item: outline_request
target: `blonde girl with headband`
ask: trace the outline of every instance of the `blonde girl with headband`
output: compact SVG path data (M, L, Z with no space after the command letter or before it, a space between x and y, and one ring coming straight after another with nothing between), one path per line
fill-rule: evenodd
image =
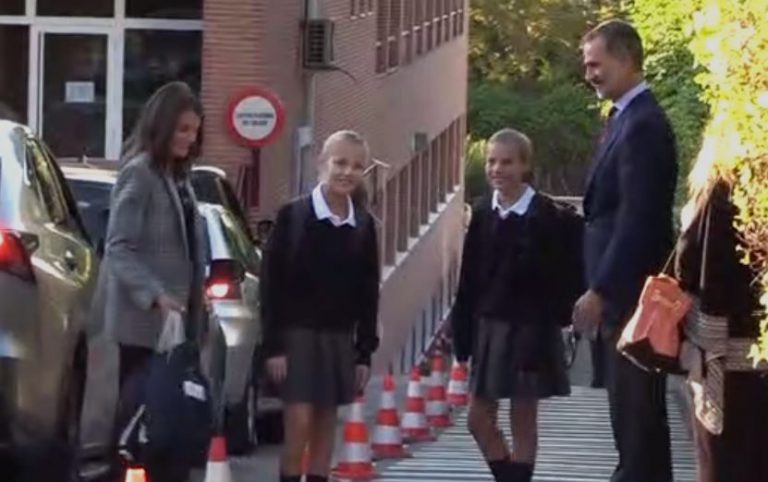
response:
M367 142L353 130L333 133L325 142L319 158L321 181L309 196L302 197L281 208L265 250L262 303L268 375L279 387L284 404L285 441L280 466L280 482L299 482L304 474L307 482L327 482L333 451L338 406L350 404L368 381L372 354L378 348L377 321L379 293L379 262L377 236L372 218L357 194L362 190L364 173L372 161ZM307 446L310 454L308 473L302 474L302 456Z

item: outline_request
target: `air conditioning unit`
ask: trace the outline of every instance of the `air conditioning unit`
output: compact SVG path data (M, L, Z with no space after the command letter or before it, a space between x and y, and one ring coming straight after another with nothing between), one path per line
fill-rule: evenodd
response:
M304 26L304 56L303 60L304 68L315 70L321 70L333 68L333 62L334 58L333 53L334 25L333 21L326 19L310 19L305 21Z
M418 154L425 152L429 149L429 143L428 134L425 132L415 132L411 140L411 148L413 153Z

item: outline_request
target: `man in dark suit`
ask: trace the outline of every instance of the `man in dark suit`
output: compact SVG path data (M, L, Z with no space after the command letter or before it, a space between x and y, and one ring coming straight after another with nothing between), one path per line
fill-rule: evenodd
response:
M661 374L644 372L616 351L616 343L623 327L635 308L646 277L660 270L673 245L672 209L678 169L674 136L667 118L643 79L643 51L640 37L632 25L619 21L607 21L583 37L582 48L587 81L596 89L599 96L613 102L604 134L597 149L585 197L585 258L589 288L573 309L576 328L594 338L598 332L605 345L606 378L614 437L619 456L619 462L611 482L672 482L669 431L666 406L666 378Z

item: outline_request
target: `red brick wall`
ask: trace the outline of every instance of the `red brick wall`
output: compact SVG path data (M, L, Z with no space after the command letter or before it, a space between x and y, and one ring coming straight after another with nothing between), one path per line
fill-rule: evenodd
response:
M318 0L321 17L335 20L335 64L351 76L338 71L306 72L301 67L301 23L305 1L299 0L206 0L203 63L203 100L206 111L205 154L210 162L226 167L235 175L237 165L251 159L248 150L236 145L226 131L226 108L229 98L241 88L256 84L270 88L283 98L288 114L284 133L275 144L262 150L260 209L253 216L271 218L278 206L295 193L296 129L306 122L305 111L313 112L313 150L315 155L327 135L341 128L357 129L368 138L375 157L393 166L382 174L379 186L398 199L384 199L375 210L381 219L380 237L398 245L388 256L380 313L383 335L382 346L375 358L375 368L380 371L390 363L396 363L412 329L447 280L462 247L462 192L448 185L448 202L440 207L417 242L391 230L410 229L409 211L402 210L412 202L399 199L418 191L419 201L438 180L436 172L431 172L427 181L416 186L393 185L388 179L411 179L401 173L415 156L411 143L414 133L424 132L429 144L465 114L467 86L467 38L465 34L442 41L431 50L406 62L405 41L398 36L400 66L377 74L376 63L377 16L375 7L386 0L373 1L374 12L352 18L349 0ZM315 76L315 102L309 107L305 92L309 77ZM446 147L433 151L446 158ZM316 174L310 171L303 174L311 180ZM413 3L421 0L402 0L405 6ZM440 181L446 187L448 177ZM441 165L435 159L430 165Z
M283 133L276 143L263 149L261 155L261 178L259 211L269 217L281 203L290 197L291 161L293 157L293 135L299 124L303 105L302 72L300 68L300 20L303 13L302 1L245 0L206 0L204 15L205 28L203 50L202 97L206 115L204 156L208 162L225 167L233 177L238 175L237 165L250 162L251 156L249 150L238 145L228 134L226 112L230 97L243 88L255 85L268 87L280 97L287 111L287 119Z
M330 133L340 128L353 127L368 136L375 157L393 165L392 175L412 157L411 136L417 131L429 133L430 140L466 111L467 71L467 48L466 35L456 38L408 64L384 74L375 74L376 15L372 15L362 18L350 19L350 0L331 0L325 2L324 14L336 21L335 63L353 75L357 83L340 72L321 74L318 87L316 137L320 142Z
M351 19L349 0L324 1L322 15L336 21L335 64L355 77L356 81L339 72L324 73L319 76L316 104L315 145L317 149L327 135L341 128L357 129L368 138L374 156L392 166L385 176L390 179L400 176L414 157L411 138L417 131L426 133L430 142L466 112L467 78L467 36L463 35L442 42L431 51L404 64L404 38L398 38L400 66L385 73L376 73L376 14ZM463 235L462 221L463 209L462 195L456 192L428 231L406 254L401 251L395 255L398 265L385 267L385 272L391 271L382 288L380 319L383 334L382 345L374 360L376 369L381 372L391 363L397 366L401 351L407 342L412 327L421 317L422 312L447 282L449 269L459 256ZM399 203L385 199L381 213L385 229L380 230L381 237L392 242L401 236L391 229L404 229L391 209ZM382 192L403 196L409 191L400 185L396 189L390 183ZM403 6L415 0L403 0ZM384 261L392 261L388 254Z

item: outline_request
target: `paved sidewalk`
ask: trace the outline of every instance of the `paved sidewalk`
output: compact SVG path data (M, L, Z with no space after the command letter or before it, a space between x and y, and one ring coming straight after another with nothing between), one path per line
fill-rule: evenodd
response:
M617 462L609 422L609 411L605 391L583 387L589 383L590 362L586 344L582 344L579 349L577 360L571 371L573 396L543 401L540 416L540 451L534 482L606 482ZM454 426L441 433L437 441L410 447L415 457L409 459L377 463L378 480L385 482L427 482L492 481L491 476L474 442L466 429L466 415L463 411L456 414ZM688 427L683 422L682 398L675 390L671 390L668 403L671 422L676 482L691 482L695 480L695 465ZM277 482L279 447L262 446L250 457L231 460L234 482ZM367 392L366 416L372 429L381 391L381 377L376 377L371 383ZM408 377L398 378L397 400L402 414ZM203 481L202 473L197 475L195 482ZM503 403L502 410L507 408Z
M548 400L542 403L540 418L540 451L534 482L604 482L608 480L617 461L610 429L607 400L605 391L576 386L571 397ZM431 482L492 481L491 476L474 442L466 429L466 413L462 411L456 414L454 426L442 432L436 442L410 446L414 458L377 463L378 480L384 482ZM671 395L669 401L673 446L675 482L693 482L695 478L695 464L690 438L683 422L678 400ZM252 457L231 460L234 482L277 482L279 447L260 447ZM372 428L379 390L371 389L366 412ZM402 379L398 397L403 397L405 379ZM502 404L502 412L506 411L508 404ZM195 480L202 481L201 473Z
M540 449L534 482L605 482L609 479L617 460L610 429L606 396L604 391L575 386L571 397L544 401L540 416ZM462 412L456 418L455 426L442 433L436 442L414 447L414 458L379 464L377 468L382 482L428 482L491 481L491 476L474 442L466 429L466 414ZM676 482L691 482L695 480L695 464L690 440L674 401L670 399L670 409ZM506 411L509 404L502 404L502 411Z

